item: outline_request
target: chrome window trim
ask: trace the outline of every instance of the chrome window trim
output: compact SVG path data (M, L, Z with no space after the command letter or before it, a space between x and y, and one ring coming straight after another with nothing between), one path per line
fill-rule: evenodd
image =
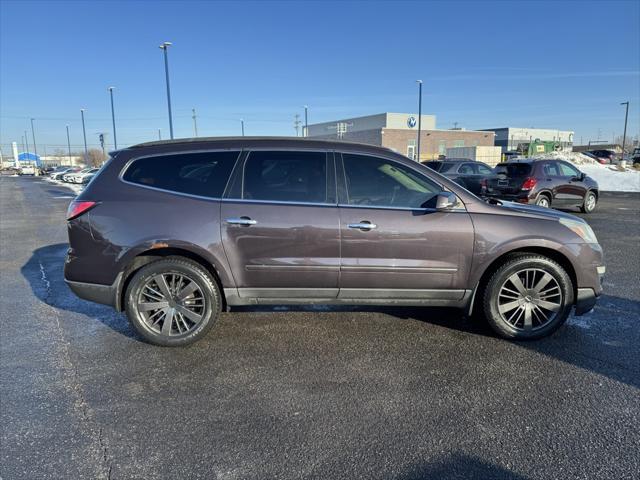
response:
M408 211L431 212L446 212L444 213L452 212L454 213L467 212L466 207L462 207L454 208L446 210L439 210L435 208L421 208L399 207L380 206L370 205L360 205L338 204L337 206L340 208L349 208L372 209L393 210Z
M180 151L175 151L135 156L129 159L121 169L118 175L118 179L123 183L133 186L166 193L192 198L204 200L219 201L223 199L220 197L204 196L186 193L142 184L129 181L123 178L125 173L135 161L141 160L147 158L187 154L200 153L239 152L222 193L223 196L227 188L230 180L232 176L235 165L241 157L243 150L242 148L226 148L222 149L218 149L196 149Z

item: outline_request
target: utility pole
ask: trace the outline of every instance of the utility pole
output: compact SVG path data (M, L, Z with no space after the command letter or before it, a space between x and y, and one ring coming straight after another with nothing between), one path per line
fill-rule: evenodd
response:
M622 160L624 160L624 156L626 139L627 122L628 118L629 101L625 102L623 102L619 105L626 105L625 121L623 134L622 151Z
M158 139L161 140L162 140L161 135L161 130L159 127L158 132Z
M295 114L294 126L296 133L296 137L300 136L299 135L299 131L300 125L302 123L300 120L300 116L299 114Z
M417 80L419 87L418 111L418 126L417 149L417 156L416 160L420 163L421 139L421 119L422 97L422 80Z
M240 119L241 125L241 131L243 138L245 135L244 120L242 119Z
M85 109L81 109L81 114L83 133L85 156L84 158L85 162L88 160L88 152L86 136L86 132L84 114Z
M31 124L32 136L34 148L34 153L36 156L37 158L37 149L35 136L34 125L34 118L31 118L30 120Z
M196 116L196 111L194 107L192 110L192 115L194 130L194 136L197 137L198 137L197 123Z
M304 105L304 119L305 117L304 124L304 137L308 137L308 106L306 105Z
M113 95L113 91L116 87L109 87L108 90L110 93L111 110L112 116L113 131L114 139L114 149L117 150L116 126L115 120L114 107Z
M68 156L70 166L72 164L71 155L70 139L69 130L69 125L66 125L66 129L68 148Z
M28 149L29 151L28 138L27 132L25 129L24 133L26 149L27 157L27 161L28 159Z
M170 133L170 139L174 138L173 130L172 117L171 105L170 90L169 73L168 60L168 47L173 44L170 42L164 42L159 48L163 50L164 54L165 73L166 81L167 98L168 110L169 121Z

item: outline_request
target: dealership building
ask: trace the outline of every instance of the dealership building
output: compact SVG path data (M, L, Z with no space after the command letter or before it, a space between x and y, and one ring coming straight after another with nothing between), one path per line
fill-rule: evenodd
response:
M503 152L516 150L519 143L529 143L536 140L552 142L556 142L560 144L563 150L571 150L573 144L574 132L552 129L527 128L507 127L486 129L486 131L490 131L495 133L495 145L502 147Z
M413 114L405 113L386 113L344 119L308 125L307 137L330 139L340 139L386 147L416 160L417 150L418 116ZM494 146L494 133L490 131L470 131L462 129L444 130L436 129L436 119L434 115L421 115L420 161L436 159L440 155L446 155L448 148L463 147Z

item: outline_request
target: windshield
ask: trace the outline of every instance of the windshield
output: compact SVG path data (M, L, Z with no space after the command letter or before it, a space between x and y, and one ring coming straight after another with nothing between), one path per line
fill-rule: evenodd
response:
M500 164L495 167L496 174L504 174L510 177L517 177L526 176L530 174L531 170L531 164L525 163L512 163L508 164Z

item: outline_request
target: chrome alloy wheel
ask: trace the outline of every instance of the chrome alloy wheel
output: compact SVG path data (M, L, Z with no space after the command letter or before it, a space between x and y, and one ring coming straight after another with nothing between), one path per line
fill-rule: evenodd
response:
M146 282L140 291L136 306L147 328L154 332L167 336L183 335L193 330L203 318L205 312L206 300L200 288L193 279L181 273L161 273L153 276Z
M558 281L549 273L540 269L525 269L517 272L508 277L499 290L498 299L498 311L503 320L510 326L518 330L538 330L553 321L562 307L562 292Z
M586 202L586 210L590 212L594 210L596 206L596 200L597 202L595 195L591 193L592 194L588 194Z

